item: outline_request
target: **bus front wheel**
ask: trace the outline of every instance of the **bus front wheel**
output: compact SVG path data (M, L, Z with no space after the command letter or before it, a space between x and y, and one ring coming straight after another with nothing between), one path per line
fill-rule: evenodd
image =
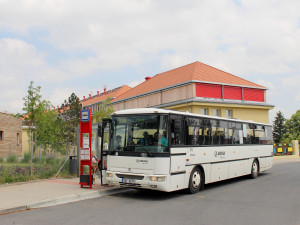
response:
M202 181L202 177L201 170L197 167L195 167L191 173L189 183L188 192L192 194L193 194L199 191L201 187Z
M251 170L251 178L255 179L256 178L258 177L259 171L259 165L257 160L256 158L253 162Z

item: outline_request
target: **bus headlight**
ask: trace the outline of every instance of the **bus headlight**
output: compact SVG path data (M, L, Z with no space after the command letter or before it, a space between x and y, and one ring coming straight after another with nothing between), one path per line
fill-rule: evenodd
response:
M107 173L107 177L113 178L111 177L113 177L113 174L111 173Z
M151 181L164 182L166 179L166 177L161 177L151 176L150 179Z

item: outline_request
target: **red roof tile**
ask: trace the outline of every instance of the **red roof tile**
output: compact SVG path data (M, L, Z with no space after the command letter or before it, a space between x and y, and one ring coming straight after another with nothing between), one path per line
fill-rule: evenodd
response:
M264 87L231 74L207 65L197 61L187 65L165 72L158 74L147 80L142 83L114 99L113 101L116 101L139 95L161 89L169 87L175 85L190 81L195 81L213 83L218 83L223 84L244 86L256 88L264 88Z
M86 98L86 100L81 100L82 105L85 106L93 104L106 100L108 97L112 98L119 97L117 96L121 95L131 89L129 86L125 85L118 88L116 88L112 90L107 91L105 94L103 93L98 96L93 96L90 98Z

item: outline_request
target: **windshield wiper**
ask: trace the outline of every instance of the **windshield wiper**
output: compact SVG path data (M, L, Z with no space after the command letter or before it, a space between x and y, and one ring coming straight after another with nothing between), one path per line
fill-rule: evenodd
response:
M148 156L148 154L151 156L153 156L152 153L147 150L148 149L142 148L142 150L146 152Z

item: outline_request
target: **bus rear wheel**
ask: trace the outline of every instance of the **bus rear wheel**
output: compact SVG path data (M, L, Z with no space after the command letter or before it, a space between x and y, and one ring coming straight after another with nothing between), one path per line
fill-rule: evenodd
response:
M189 183L188 192L192 194L193 194L199 191L201 187L202 183L202 177L201 170L197 167L195 167L191 173Z
M257 160L256 158L253 162L251 170L251 178L254 179L258 177L259 171L259 165Z

